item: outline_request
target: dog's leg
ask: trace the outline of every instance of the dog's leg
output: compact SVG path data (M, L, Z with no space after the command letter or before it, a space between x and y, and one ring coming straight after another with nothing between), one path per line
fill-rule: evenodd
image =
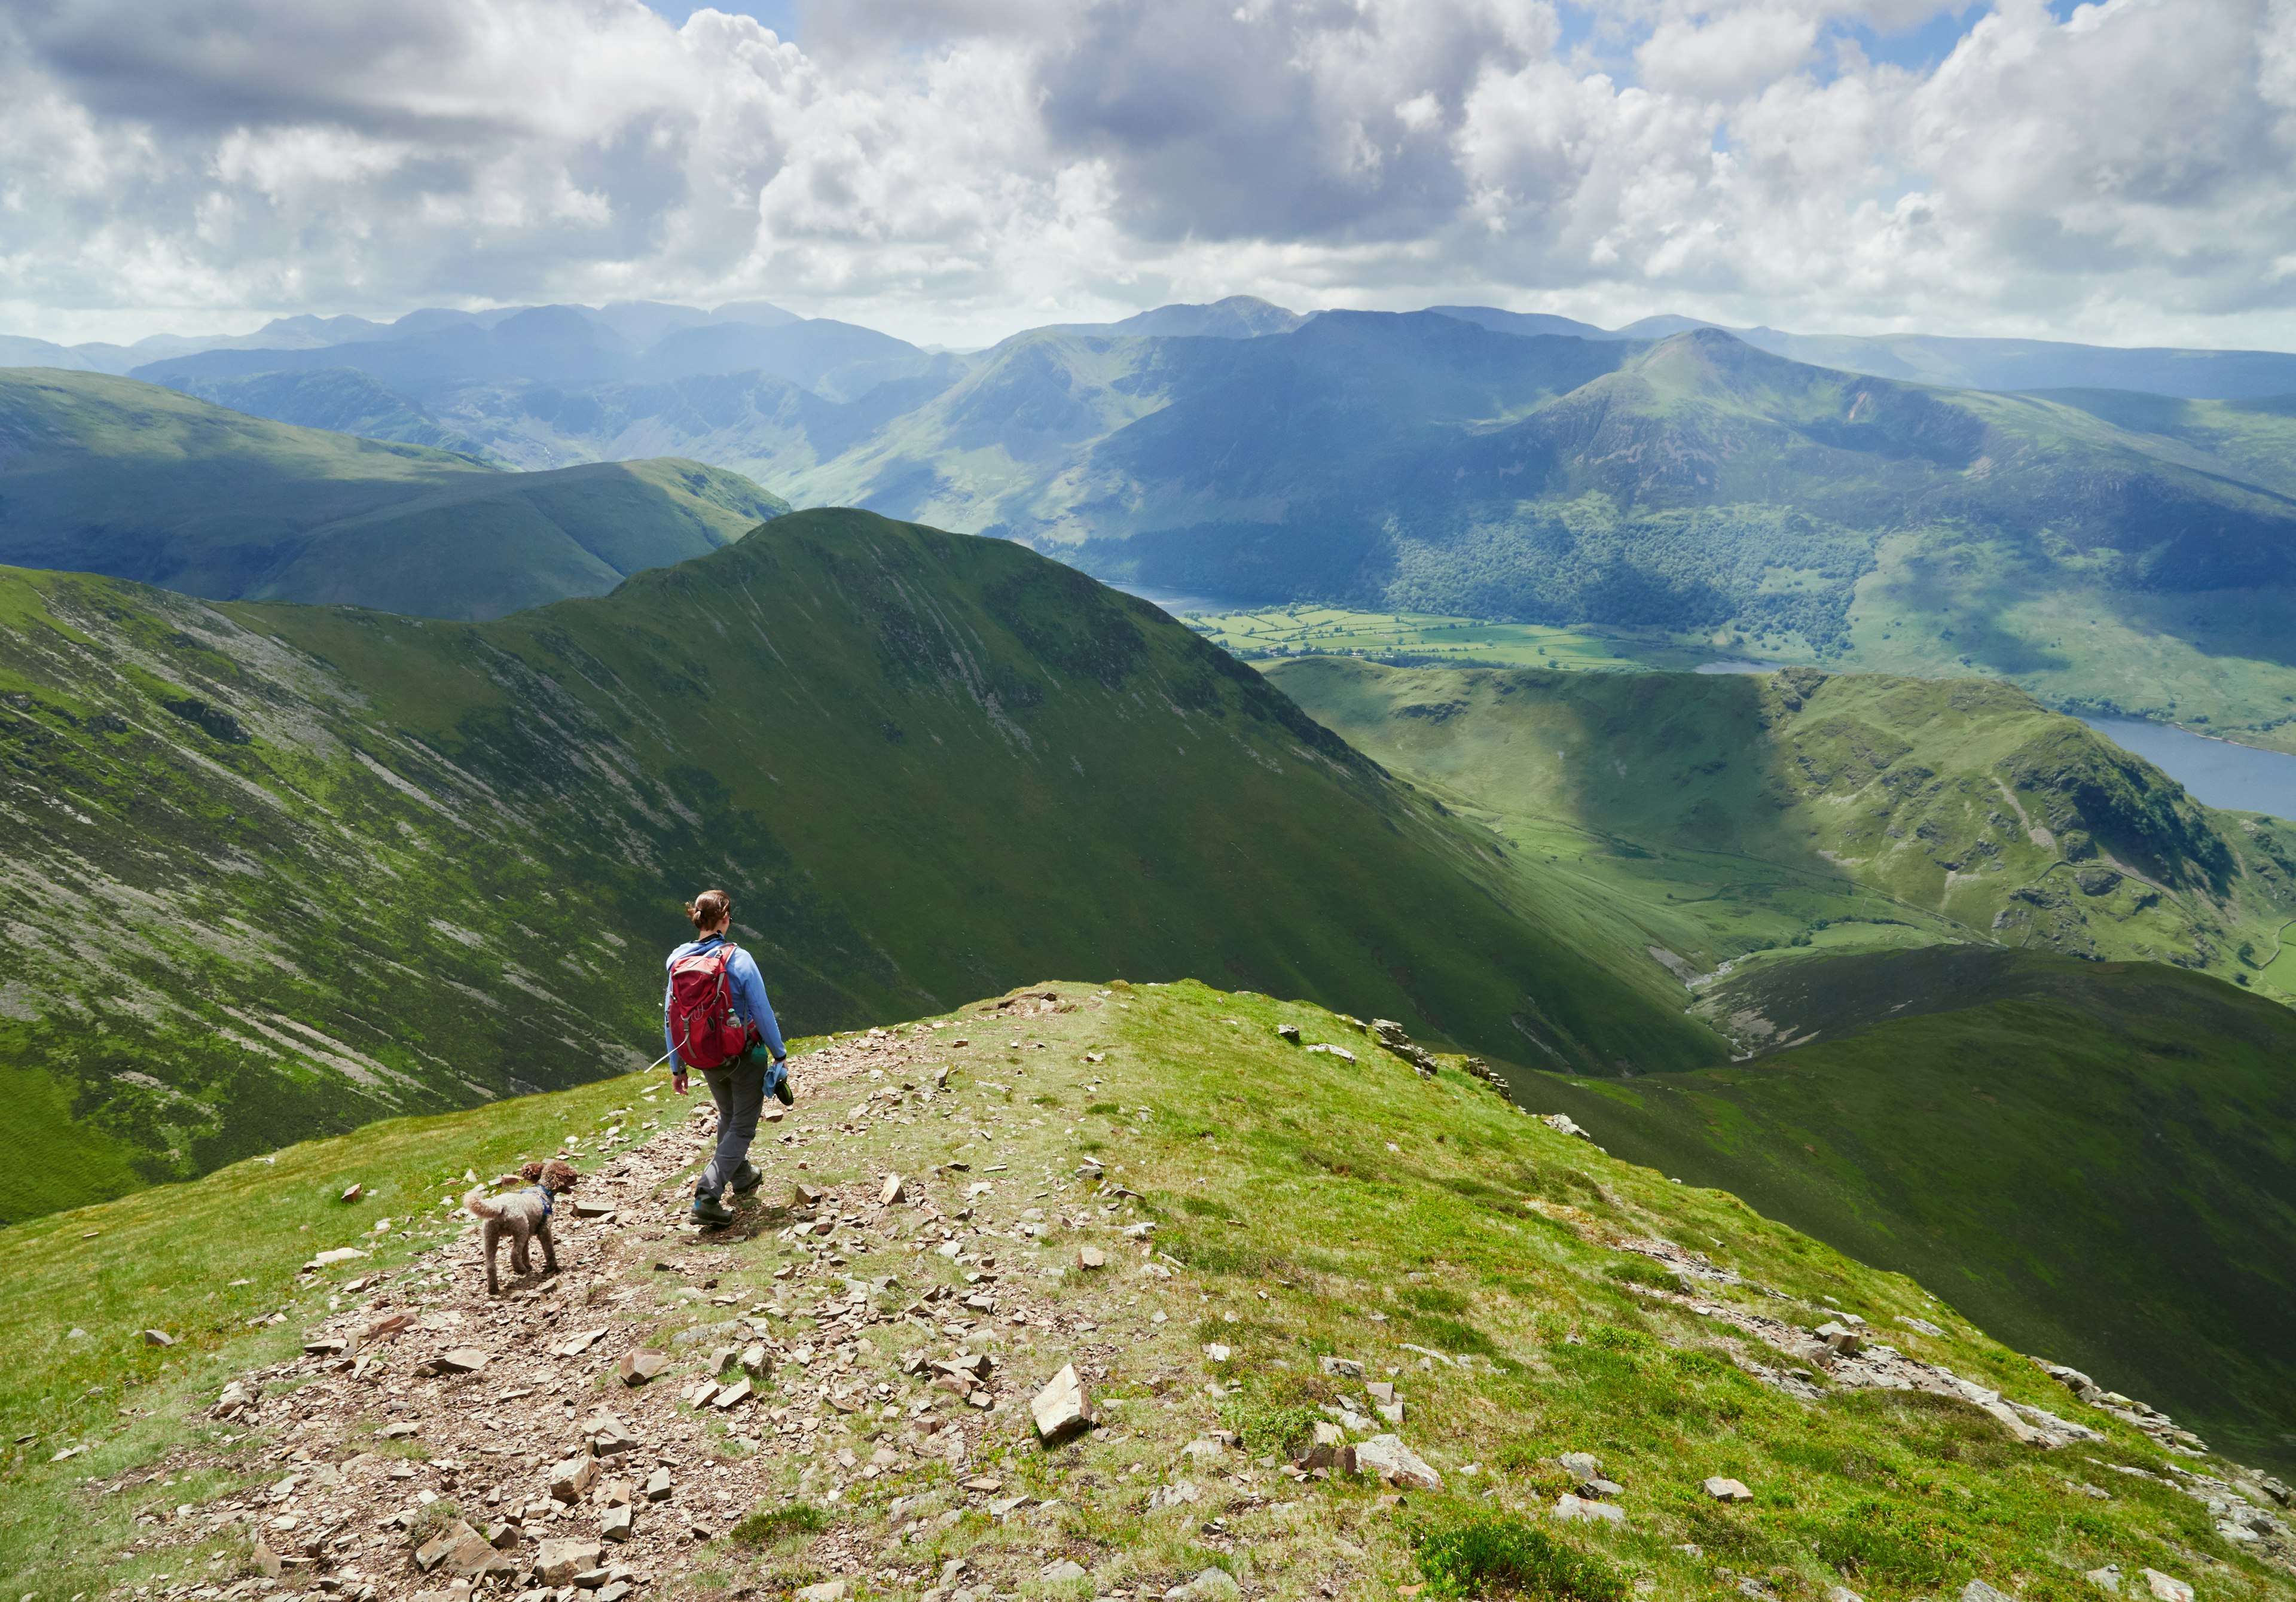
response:
M514 1273L521 1277L529 1275L531 1271L529 1246L530 1231L522 1225L514 1233L512 1260Z
M554 1275L559 1272L559 1266L555 1258L552 1230L546 1219L539 1227L538 1235L545 1256L545 1274Z
M487 1219L482 1225L481 1245L486 1261L488 1289L489 1296L500 1294L496 1270L496 1251L500 1230L500 1222L494 1219Z

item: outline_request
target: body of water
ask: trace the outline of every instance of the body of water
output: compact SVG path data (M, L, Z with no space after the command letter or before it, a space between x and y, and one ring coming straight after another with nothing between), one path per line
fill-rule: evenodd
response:
M2195 799L2211 807L2269 813L2281 818L2296 819L2296 756L2200 735L2177 727L2139 719L2100 718L2083 719L2088 726L2125 749L2147 759L2181 783Z
M1723 659L1698 664L1691 670L1701 675L1755 675L1775 672L1784 664L1738 659Z

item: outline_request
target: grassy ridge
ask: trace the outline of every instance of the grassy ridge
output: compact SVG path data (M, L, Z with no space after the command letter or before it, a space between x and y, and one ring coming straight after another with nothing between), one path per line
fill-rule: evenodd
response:
M627 573L706 554L787 506L739 475L689 461L604 463L542 473L504 473L467 455L268 422L135 380L41 369L0 370L0 563L115 575L209 597L358 603L437 617L479 618L613 587Z
M1791 943L1958 939L2176 963L2266 989L2273 930L2296 912L2296 831L2276 820L2204 809L2154 767L2006 685L1786 671L1767 677L1401 670L1332 657L1273 663L1269 677L1321 720L1390 767L1438 787L1520 844L1614 895L1650 938L1702 972L1748 952Z
M0 863L0 1059L28 1088L5 1104L0 1216L12 1220L142 1179L184 1178L312 1133L597 1077L657 1055L660 954L679 933L678 901L709 881L726 883L791 1028L846 1026L1056 971L1085 956L1145 975L1216 974L1276 993L1349 998L1432 1035L1520 1056L1536 1041L1570 1065L1681 1066L1720 1058L1720 1039L1682 1014L1662 975L1608 972L1490 839L1386 777L1248 671L1156 611L1021 549L844 512L783 518L709 558L637 577L612 595L469 626L339 608L209 605L111 580L19 571L0 578L0 802L18 844Z
M1982 1326L2030 1351L2126 1377L2116 1384L2191 1420L2210 1437L2284 1466L2296 1461L2296 1363L2282 1334L2296 1310L2289 1245L2296 1235L2296 1015L2210 978L2151 965L2088 964L2044 954L1945 951L1808 958L1716 985L1715 1010L1763 1019L1771 1039L1833 1035L1745 1064L1620 1085L1540 1076L1525 1092L1536 1106L1568 1111L1619 1155L1732 1192L1844 1252L1932 1285Z
M1521 1516L1554 1532L1563 1562L1608 1593L1711 1598L1748 1581L1780 1596L1819 1596L1841 1582L1886 1599L1949 1594L1974 1576L2035 1602L2093 1596L2082 1571L2110 1562L2187 1576L2205 1597L2286 1602L2289 1575L2217 1534L2208 1508L2175 1489L2163 1450L2064 1393L1908 1278L1864 1267L1717 1192L1677 1185L1523 1117L1454 1066L1423 1080L1333 1015L1250 994L1121 984L1058 987L1074 1010L1029 1023L1048 1050L955 1057L950 1099L764 1156L779 1185L805 1160L812 1184L858 1187L896 1167L940 1195L930 1164L996 1155L964 1238L1068 1319L1094 1318L1116 1354L1095 1387L1104 1427L1056 1455L1035 1448L1019 1409L995 1425L982 1466L1054 1507L994 1520L970 1510L947 1467L905 1456L902 1424L830 1417L823 1439L891 1465L866 1480L820 1455L755 1459L711 1424L705 1439L722 1462L767 1476L766 1510L803 1491L812 1515L766 1547L694 1546L676 1582L694 1590L783 1591L837 1549L928 1572L962 1556L982 1584L1054 1599L1073 1593L1037 1578L1052 1557L1078 1560L1097 1592L1161 1585L1220 1565L1259 1596L1369 1599L1445 1573L1456 1538L1415 1549L1414 1534L1477 1516ZM0 1420L40 1435L0 1479L0 1564L42 1596L231 1570L245 1545L202 1532L197 1511L222 1493L276 1476L290 1445L342 1455L367 1440L246 1435L199 1417L225 1378L288 1354L345 1276L398 1268L455 1232L431 1192L457 1176L626 1118L652 1088L625 1080L435 1120L380 1126L200 1180L15 1229L0 1278L0 1330L20 1357L0 1381ZM2052 1453L2015 1445L1993 1420L1955 1400L1839 1391L1809 1404L1756 1381L1741 1360L1799 1366L1656 1295L1677 1280L1614 1241L1676 1240L1773 1293L1701 1284L1702 1295L1810 1327L1841 1309L1869 1319L1874 1338L2103 1430L2104 1441ZM1297 1485L1245 1459L1283 1449L1358 1385L1318 1371L1334 1353L1399 1386L1405 1439L1445 1475L1446 1491L1393 1499L1344 1478ZM818 1338L805 1298L774 1275L817 1272L798 1248L761 1229L677 1246L738 1298L796 1304L773 1333L789 1346ZM1158 1278L1125 1249L1098 1275L1045 1275L1117 1228L1084 1205L1072 1171L1089 1154L1129 1191L1173 1275ZM687 1377L693 1360L672 1335L709 1318L646 1269L652 1246L603 1261L599 1290L636 1311ZM1590 1450L1623 1486L1624 1530L1554 1524L1546 1509L1572 1483L1554 1458ZM1022 1386L1067 1360L1072 1335L989 1321L972 1339ZM920 1333L893 1322L853 1347L853 1376L923 1394L896 1366ZM354 1236L381 1242L377 1257L291 1289L297 1263ZM332 1196L355 1179L406 1227L375 1238ZM1201 1464L1178 1450L1218 1425L1241 1431L1250 1450ZM905 1294L959 1277L930 1252L895 1262ZM456 1254L392 1282L393 1305L420 1308L432 1269L467 1271ZM1282 1043L1276 1023L1356 1049L1355 1064ZM1719 1507L1697 1491L1709 1474L1744 1480L1755 1500ZM136 1338L155 1318L184 1339L163 1352ZM157 1530L133 1520L189 1501L195 1516ZM791 1366L773 1401L810 1408ZM1150 1496L1186 1479L1195 1498L1162 1508ZM95 1490L163 1464L169 1481ZM253 1281L201 1302L191 1292L227 1277ZM278 1309L288 1321L250 1333L242 1319ZM1031 1205L1048 1234L1023 1237Z

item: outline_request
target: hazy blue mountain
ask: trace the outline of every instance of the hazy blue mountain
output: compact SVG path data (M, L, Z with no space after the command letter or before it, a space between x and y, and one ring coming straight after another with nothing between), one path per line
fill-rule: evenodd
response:
M387 387L364 372L346 366L305 372L266 373L242 378L190 379L178 387L184 392L234 410L279 422L373 439L431 447L486 458L491 455L478 440L440 423L414 400Z
M1208 337L1238 339L1292 332L1309 318L1255 297L1238 295L1205 304L1173 304L1150 309L1113 323L1056 325L1041 331L1111 337Z

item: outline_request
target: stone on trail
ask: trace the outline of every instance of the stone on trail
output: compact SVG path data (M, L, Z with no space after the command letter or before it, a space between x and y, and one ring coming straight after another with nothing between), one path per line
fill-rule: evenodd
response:
M1441 1475L1393 1434L1380 1434L1356 1446L1356 1461L1358 1471L1374 1476L1385 1482L1437 1492L1444 1489Z
M1031 1412L1037 1432L1046 1446L1055 1444L1092 1427L1094 1421L1089 1397L1072 1364L1063 1367L1031 1401Z
M616 1367L616 1374L624 1385L633 1387L644 1384L659 1375L668 1367L668 1360L663 1353L641 1349L626 1352Z
M563 1586L571 1583L576 1574L586 1573L597 1567L603 1556L603 1549L599 1542L570 1540L546 1540L542 1541L536 1561L535 1576L539 1582L553 1586Z
M2194 1602L2194 1591L2189 1583L2156 1570L2146 1567L2141 1572L2151 1595L2157 1602Z
M895 1173L887 1176L881 1188L879 1198L879 1205L889 1206L901 1203L906 1197L905 1183L902 1175Z
M1709 1477L1702 1482L1702 1488L1707 1495L1718 1501L1731 1502L1746 1502L1753 1499L1753 1492L1737 1479L1717 1475Z
M596 1481L600 1470L596 1458L586 1456L566 1459L555 1465L550 1472L550 1494L556 1500L570 1504L578 1501Z
M1626 1510L1615 1504L1596 1499L1587 1499L1570 1493L1562 1493L1557 1497L1552 1516L1562 1522L1600 1522L1622 1529L1626 1524Z

